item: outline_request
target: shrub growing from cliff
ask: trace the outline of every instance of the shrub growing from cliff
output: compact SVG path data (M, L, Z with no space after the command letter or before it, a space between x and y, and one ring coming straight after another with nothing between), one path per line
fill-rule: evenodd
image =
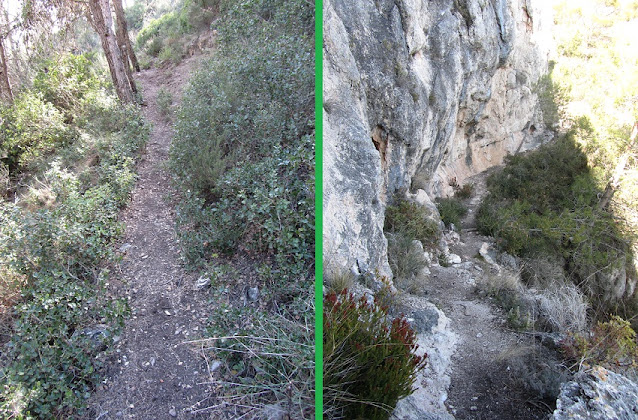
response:
M410 282L421 270L426 264L422 248L415 245L414 240L419 241L426 246L435 244L440 232L437 223L430 218L429 211L421 205L401 199L397 199L395 204L386 207L384 230L388 240L388 258L398 286L403 289L413 292L416 286Z
M593 365L601 365L611 370L624 372L635 378L638 374L638 342L636 338L636 333L632 328L629 321L625 320L618 316L613 316L608 320L604 322L599 321L589 334L572 334L563 341L562 351L574 364L579 366L584 364Z
M387 309L374 303L368 303L364 296L358 300L346 290L339 294L329 293L324 300L324 414L331 419L343 418L352 419L387 419L399 400L413 392L412 387L418 372L425 367L427 355L420 356L416 355L416 335L404 317L398 317L391 320L388 316Z
M442 220L448 228L452 224L458 227L462 218L467 214L467 209L463 203L459 198L453 197L447 198L442 198L437 201L437 208L440 214Z
M400 234L413 240L419 240L425 245L435 243L439 235L439 230L437 224L431 219L428 211L425 207L413 202L402 199L396 199L396 203L387 207L385 215L384 230L391 233Z

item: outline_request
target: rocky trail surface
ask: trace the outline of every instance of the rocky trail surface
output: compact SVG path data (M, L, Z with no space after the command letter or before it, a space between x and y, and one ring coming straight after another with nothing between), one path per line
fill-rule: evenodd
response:
M517 370L512 368L511 363L527 353L537 351L539 347L531 335L517 332L508 325L507 315L491 298L487 297L480 286L490 276L506 275L507 268L495 263L485 251L491 239L476 233L474 215L482 197L485 193L485 173L474 178L474 195L468 204L470 210L458 232L447 232L441 244L449 264L439 265L435 255L430 265L423 275L421 296L409 295L403 298L401 310L410 318L417 329L421 351L427 351L429 363L423 375L417 382L418 390L411 396L400 402L392 418L405 420L414 418L435 419L511 420L518 419L546 419L552 408L524 386Z
M126 227L124 236L118 247L123 259L109 286L117 296L126 296L132 312L109 360L105 379L100 384L89 405L90 419L188 419L200 417L197 410L206 407L211 391L202 383L210 382L206 361L199 350L187 341L199 337L207 318L209 309L204 294L193 290L194 278L184 271L180 261L179 248L174 229L174 211L170 201L172 188L166 166L173 130L169 121L160 112L157 102L157 96L161 89L167 90L178 102L184 85L196 65L197 57L190 57L174 68L153 68L137 74L137 84L141 87L146 105L143 109L145 117L152 125L151 135L145 152L138 166L139 177L130 203L120 216Z

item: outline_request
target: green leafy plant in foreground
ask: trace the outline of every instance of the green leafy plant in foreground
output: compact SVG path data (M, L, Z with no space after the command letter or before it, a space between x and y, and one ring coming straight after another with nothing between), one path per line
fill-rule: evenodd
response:
M81 182L82 173L70 171L58 163L64 160L64 147L55 144L48 152L52 155L41 164L47 169L43 176L54 200L48 207L29 209L10 203L0 203L0 273L9 284L18 284L21 289L19 298L10 295L12 305L7 324L0 337L4 345L0 360L0 418L71 418L81 414L87 399L95 388L104 359L104 351L121 326L128 309L125 301L109 297L103 286L109 275L104 263L112 260L111 242L123 231L117 219L119 210L127 201L135 180L134 167L137 153L147 137L148 129L135 107L119 107L115 101L87 105L96 111L93 120L80 128L74 122L69 128L84 130L83 136L73 139L81 161L88 159L83 153L90 153L95 163L86 168L88 175ZM38 138L39 125L24 126L32 138ZM59 102L54 97L47 107ZM0 302L6 301L5 296L0 296Z
M427 355L417 356L416 334L405 318L399 317L392 319L388 317L387 309L374 303L369 303L364 297L357 299L346 290L338 294L332 292L325 297L323 318L324 340L324 388L325 392L324 413L329 418L368 419L387 419L400 398L410 395L413 391L412 387L418 372L425 367Z

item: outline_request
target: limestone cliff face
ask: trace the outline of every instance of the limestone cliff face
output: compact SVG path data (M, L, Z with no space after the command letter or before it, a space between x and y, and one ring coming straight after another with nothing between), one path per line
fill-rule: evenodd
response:
M328 267L352 268L355 272L389 274L383 226L385 207L394 194L424 189L430 198L449 193L451 179L462 185L464 179L502 162L505 155L535 147L550 136L544 126L534 87L540 76L547 72L547 33L542 26L551 22L547 7L541 7L538 0L324 0L324 263Z

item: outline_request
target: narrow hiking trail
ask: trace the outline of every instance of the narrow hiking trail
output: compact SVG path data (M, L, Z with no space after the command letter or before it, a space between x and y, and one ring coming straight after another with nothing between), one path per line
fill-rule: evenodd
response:
M451 322L451 327L457 336L456 350L451 359L450 374L451 381L446 404L450 413L458 419L479 420L546 419L549 407L537 401L537 397L523 386L510 364L522 352L535 348L534 337L514 331L508 324L507 315L493 300L485 296L484 289L480 285L485 283L489 276L506 276L508 268L491 264L479 256L483 244L492 244L493 240L476 232L476 214L481 201L487 192L486 183L487 173L482 173L469 180L474 186L474 194L467 204L469 211L462 222L458 232L446 235L450 253L460 256L462 261L449 267L435 266L431 268L431 279L433 286L428 291L428 297L444 312Z
M89 405L91 419L181 419L198 417L197 408L205 408L212 389L202 383L210 382L206 361L192 344L186 342L201 335L210 310L204 293L193 290L194 277L183 270L179 254L179 245L176 238L170 179L166 166L173 130L170 122L162 116L157 105L157 94L162 89L169 91L177 103L181 97L182 90L198 60L197 56L185 60L174 68L154 68L138 73L136 80L142 91L146 105L143 109L145 118L153 125L149 141L138 167L138 180L130 203L120 216L125 225L125 233L118 247L123 259L108 285L113 293L128 299L131 314L117 342L106 373Z
M533 335L515 331L508 325L508 315L485 291L491 277L515 275L516 271L500 263L489 262L481 254L481 248L493 244L493 239L477 234L475 215L482 198L486 193L485 181L488 174L482 173L467 181L474 184L474 196L466 203L469 210L457 232L446 232L441 242L450 264L439 265L434 257L425 275L419 296L411 295L404 297L402 309L419 329L427 332L421 336L419 344L428 354L428 366L416 384L418 389L394 418L404 420L424 415L416 407L424 409L438 420L545 420L551 409L546 402L541 401L536 393L527 389L521 380L519 366L530 353L541 351ZM494 246L490 246L490 254L494 255Z

